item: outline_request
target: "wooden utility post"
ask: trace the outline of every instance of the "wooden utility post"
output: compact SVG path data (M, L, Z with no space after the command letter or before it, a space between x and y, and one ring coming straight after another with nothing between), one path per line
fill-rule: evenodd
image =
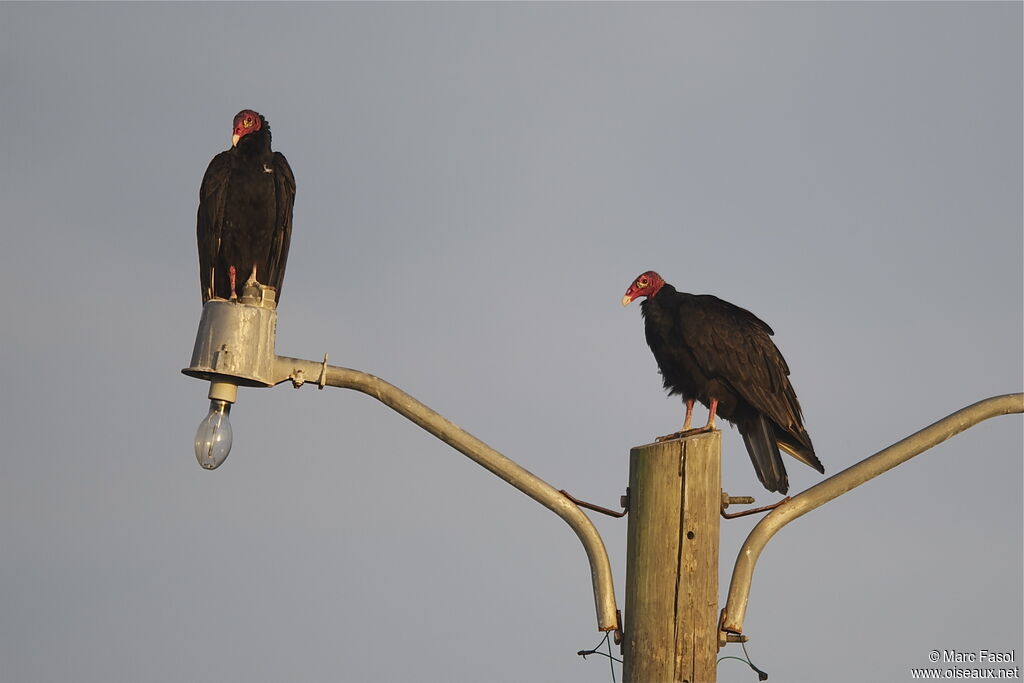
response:
M624 683L714 683L718 648L718 579L719 517L721 508L720 431L632 448L630 455L627 561L623 649L624 661Z

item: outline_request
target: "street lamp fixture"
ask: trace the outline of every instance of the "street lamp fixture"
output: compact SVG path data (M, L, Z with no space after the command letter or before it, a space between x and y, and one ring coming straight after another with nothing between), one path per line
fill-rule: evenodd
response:
M195 452L198 463L205 469L212 470L220 466L228 456L232 445L232 431L229 419L231 407L236 400L238 386L274 386L274 350L276 327L276 303L273 289L254 283L247 286L239 301L216 299L208 301L204 306L190 367L183 370L185 374L210 381L210 408L206 417L200 424L195 437Z

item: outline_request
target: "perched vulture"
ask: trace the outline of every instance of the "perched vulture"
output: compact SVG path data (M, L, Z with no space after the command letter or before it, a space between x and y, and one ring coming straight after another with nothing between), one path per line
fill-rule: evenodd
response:
M647 271L634 281L622 299L624 306L639 297L647 297L640 305L645 324L646 338L670 395L680 394L687 405L683 431L690 430L694 401L698 400L710 409L706 430L713 429L716 415L734 423L742 436L758 477L768 490L785 494L788 490L788 477L779 451L780 447L802 462L823 473L824 469L814 452L810 437L802 423L802 412L790 381L787 363L771 339L773 331L768 325L748 311L711 295L694 295L678 291L655 272Z
M232 148L218 154L210 162L202 181L197 219L197 234L202 298L204 303L212 298L235 299L250 281L274 288L279 301L286 264L292 228L292 212L296 187L293 174L284 156L271 150L271 133L269 124L263 116L253 110L243 110L233 118Z

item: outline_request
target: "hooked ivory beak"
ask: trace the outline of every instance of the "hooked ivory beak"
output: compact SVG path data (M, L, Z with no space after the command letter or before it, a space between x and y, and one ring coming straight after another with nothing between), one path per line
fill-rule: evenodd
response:
M630 304L633 299L630 294L627 293L627 294L623 296L621 302L623 306L628 306L626 305Z
M233 134L232 139L232 146L237 148L237 144L240 139L241 136L237 134Z

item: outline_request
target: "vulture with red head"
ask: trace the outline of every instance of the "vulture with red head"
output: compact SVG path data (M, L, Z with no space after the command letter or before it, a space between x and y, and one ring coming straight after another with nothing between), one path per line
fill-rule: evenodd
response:
M680 292L652 270L639 276L630 286L622 300L624 307L636 298L645 297L640 305L645 324L646 338L670 395L681 395L686 405L683 431L663 438L671 438L690 431L694 401L699 401L710 409L708 422L702 430L713 430L716 415L734 423L743 439L759 479L768 490L785 494L790 486L779 448L824 474L803 423L802 412L789 378L789 367L771 338L774 330L749 311L710 295L697 295Z
M263 116L253 110L242 110L233 119L232 147L216 155L209 164L201 185L197 221L197 233L202 301L215 298L235 300L241 293L244 286L251 283L273 288L280 299L292 228L292 215L296 186L291 168L282 153L272 151L270 125Z

